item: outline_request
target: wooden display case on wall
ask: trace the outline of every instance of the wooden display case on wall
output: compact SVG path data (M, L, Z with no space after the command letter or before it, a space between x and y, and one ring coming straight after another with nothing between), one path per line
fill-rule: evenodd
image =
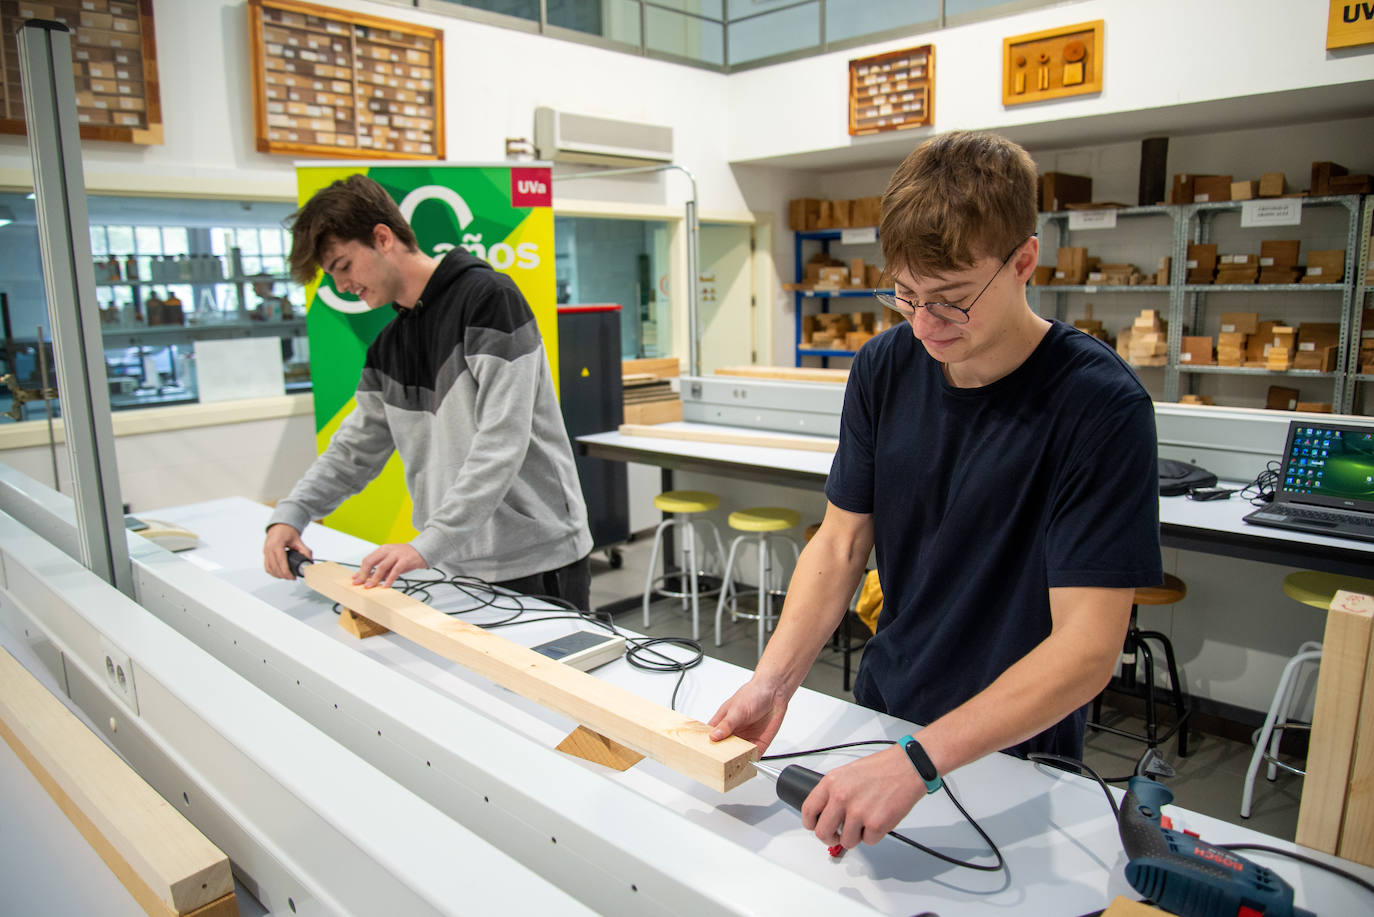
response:
M906 129L933 124L933 107L934 57L932 44L849 61L849 134L854 136Z
M80 137L84 139L146 144L162 144L163 132L153 18L153 0L0 0L0 133L24 134L26 130L16 31L26 19L60 21L72 31L73 66Z
M445 154L442 31L407 23L289 0L250 0L248 5L257 149L261 152L389 159L443 159Z
M1103 84L1103 19L1089 22L1004 38L1002 102L1006 106L1099 92Z

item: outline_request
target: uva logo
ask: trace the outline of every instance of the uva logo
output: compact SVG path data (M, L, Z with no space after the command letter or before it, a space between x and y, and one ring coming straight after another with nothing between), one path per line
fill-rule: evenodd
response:
M1350 24L1356 23L1362 20L1374 21L1374 3L1368 2L1349 4L1344 5L1342 14L1343 22Z
M521 179L517 181L517 188L521 194L543 195L548 193L548 186L542 181L527 179Z

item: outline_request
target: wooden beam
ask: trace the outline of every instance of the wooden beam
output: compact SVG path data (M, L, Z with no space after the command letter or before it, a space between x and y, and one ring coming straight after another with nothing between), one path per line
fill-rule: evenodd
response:
M741 429L741 431L685 429L633 424L621 424L617 430L625 435L762 447L802 450L833 454L838 446L838 440L814 436L795 436L783 434L772 434L756 433Z
M214 917L227 917L238 914L228 859L7 652L0 649L0 734L147 914L159 917L185 917L193 913Z
M1354 755L1353 745L1359 730L1362 701L1374 627L1374 601L1357 602L1350 599L1351 593L1337 592L1327 615L1320 666L1296 836L1298 844L1335 855L1339 849ZM1373 708L1365 713L1374 717Z
M368 589L352 584L353 571L332 563L315 563L303 568L305 583L325 596L404 637L578 723L599 734L659 762L722 793L753 777L758 753L754 744L738 737L712 743L709 726L475 626L445 614L393 589L378 587Z
M849 369L809 367L737 366L717 368L714 374L721 375L778 380L835 383L843 384L847 382Z
M1356 732L1351 737L1353 746L1348 780L1346 785L1345 803L1340 840L1336 852L1340 857L1374 867L1374 597L1341 591L1333 597L1331 607L1332 613L1338 609L1370 615L1372 623L1370 636L1367 642L1363 681Z

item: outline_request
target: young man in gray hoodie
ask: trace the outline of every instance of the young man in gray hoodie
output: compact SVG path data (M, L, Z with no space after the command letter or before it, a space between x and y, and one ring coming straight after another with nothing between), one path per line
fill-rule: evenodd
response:
M390 304L397 314L368 348L353 410L326 448L271 516L264 547L265 569L275 577L290 579L286 549L312 554L299 535L309 521L328 514L374 479L395 449L403 460L417 535L410 543L382 545L362 560L355 584L391 586L404 573L427 567L478 578L527 594L558 596L585 610L589 603L591 538L582 493L541 337L530 307L512 280L459 248L439 259L423 253L395 202L377 182L357 174L321 190L293 216L292 277L305 284L322 268L340 291L355 294L373 310Z

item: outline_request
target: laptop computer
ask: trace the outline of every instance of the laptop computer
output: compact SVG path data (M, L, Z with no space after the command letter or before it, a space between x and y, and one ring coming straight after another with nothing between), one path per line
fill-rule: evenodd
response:
M1305 420L1291 422L1272 504L1244 517L1244 522L1326 535L1374 541L1374 427L1332 423L1315 423Z

